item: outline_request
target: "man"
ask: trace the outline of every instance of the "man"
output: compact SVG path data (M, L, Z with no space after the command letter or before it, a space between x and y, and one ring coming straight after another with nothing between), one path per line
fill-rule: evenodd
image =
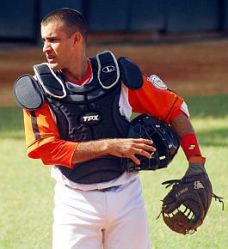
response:
M43 41L43 51L49 64L34 66L36 80L40 83L35 87L33 79L28 79L32 89L37 91L32 97L32 104L38 98L39 104L35 103L35 108L24 108L24 117L26 140L28 156L32 158L39 158L47 165L52 165L52 176L56 179L53 233L53 249L149 249L149 234L147 221L138 174L124 171L120 166L123 158L129 158L136 166L140 164L139 155L150 159L155 151L152 140L137 138L126 138L132 112L145 113L168 123L174 128L180 139L181 146L186 156L190 166L187 172L191 171L191 164L197 165L197 170L203 170L204 161L194 131L190 122L187 107L182 98L168 90L167 86L156 76L148 77L140 73L137 65L122 57L117 61L114 55L108 51L97 54L96 58L87 58L86 53L87 26L84 19L78 11L72 9L64 8L53 11L41 21L41 34Z

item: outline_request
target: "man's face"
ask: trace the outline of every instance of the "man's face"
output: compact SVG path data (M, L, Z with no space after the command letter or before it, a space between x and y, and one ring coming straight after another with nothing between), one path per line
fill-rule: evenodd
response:
M41 26L41 36L44 44L43 45L43 51L46 57L47 61L51 67L53 69L58 70L68 68L72 58L74 50L74 35L69 35L69 34L64 27L63 23L59 21L53 21L49 23Z

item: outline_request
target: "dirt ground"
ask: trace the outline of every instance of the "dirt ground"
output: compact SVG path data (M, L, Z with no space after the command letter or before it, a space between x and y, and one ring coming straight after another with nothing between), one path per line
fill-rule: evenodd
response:
M196 42L174 43L158 45L159 44L133 45L93 45L88 47L88 56L94 56L97 52L105 50L112 50L116 56L127 56L139 64L143 72L150 74L156 74L168 84L168 86L182 96L191 95L201 95L228 94L228 39L226 39ZM32 73L32 65L43 62L44 60L41 49L36 47L17 45L19 46L0 45L0 82L1 86L0 93L0 106L15 105L12 95L12 90L14 82L19 75L26 73Z

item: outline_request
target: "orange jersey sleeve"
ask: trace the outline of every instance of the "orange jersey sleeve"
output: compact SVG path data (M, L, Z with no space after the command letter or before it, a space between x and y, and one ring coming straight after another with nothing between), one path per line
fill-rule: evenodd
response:
M55 141L49 142L39 147L35 150L37 155L38 154L45 165L61 165L65 166L69 168L73 168L74 166L72 163L72 158L77 147L78 143L74 142L67 141L61 140L60 139Z
M54 118L48 104L44 103L38 110L34 111L23 110L24 118L24 122L26 143L27 153L29 157L34 158L40 158L46 164L60 164L65 165L71 167L71 160L78 143L61 140L59 134L57 126Z
M158 118L168 123L175 117L181 113L182 113L181 107L183 103L183 99L173 92L167 89L166 85L162 82L154 82L146 76L144 74L143 79L143 85L140 89L136 90L129 89L128 94L129 102L132 108L133 112L140 113L144 113Z

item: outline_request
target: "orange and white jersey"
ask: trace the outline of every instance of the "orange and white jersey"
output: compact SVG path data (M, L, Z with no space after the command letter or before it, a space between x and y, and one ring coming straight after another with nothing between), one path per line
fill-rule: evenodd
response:
M72 157L78 144L77 142L73 142L61 140L59 134L54 114L46 101L40 108L35 111L24 110L24 119L26 142L27 152L29 157L42 159L43 163L49 165L64 165L70 168L74 165L71 164ZM187 116L188 114L187 107L183 99L168 89L166 85L155 75L148 77L144 75L143 78L143 84L141 88L137 90L133 90L128 88L122 83L121 93L119 101L119 110L122 115L126 117L129 121L132 113L144 113L158 118L168 123L179 114L184 112ZM62 180L64 178L58 168L54 167L54 177ZM65 179L69 185L69 180ZM126 182L125 176L122 176ZM81 81L80 85L84 83Z

